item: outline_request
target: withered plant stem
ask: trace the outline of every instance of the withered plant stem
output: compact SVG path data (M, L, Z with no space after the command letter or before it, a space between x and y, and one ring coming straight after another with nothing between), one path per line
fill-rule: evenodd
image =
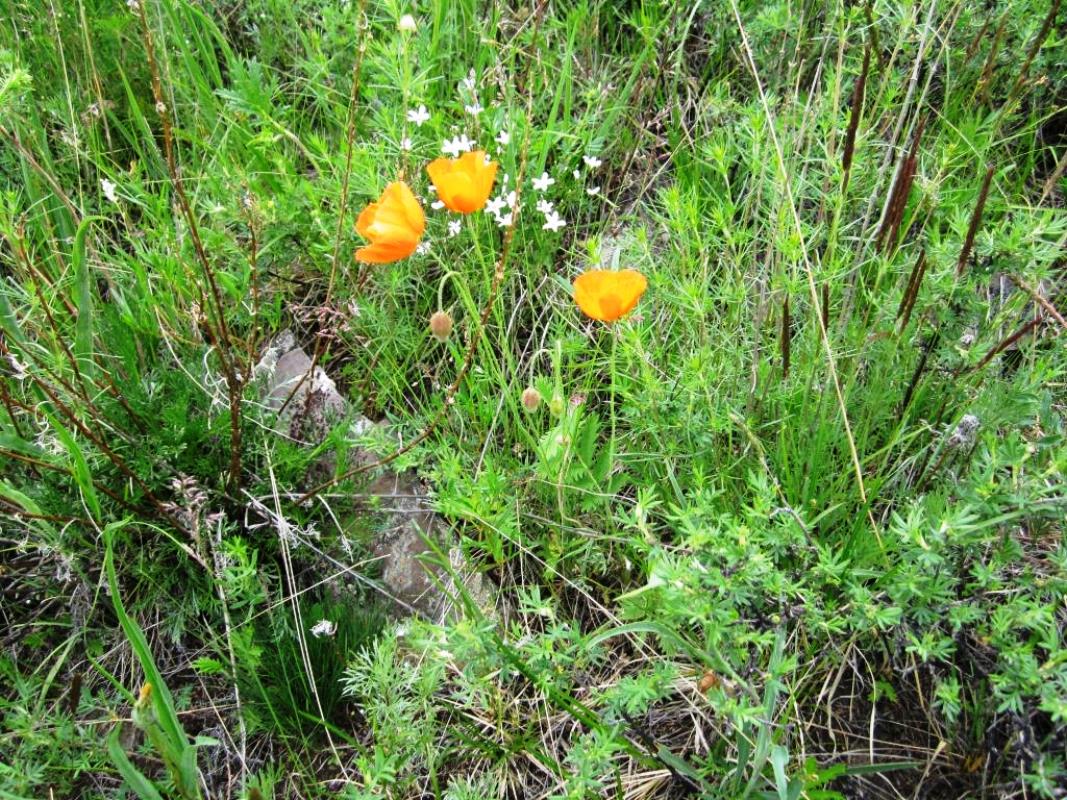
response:
M173 129L170 111L163 93L161 77L156 59L152 34L145 7L146 2L136 3L151 79L152 92L163 130L164 152L170 180L189 229L190 238L210 290L217 330L208 323L205 327L212 344L218 353L228 389L231 430L229 480L229 487L235 495L239 490L241 482L241 385L232 356L230 335L225 318L225 310L213 267L206 253L195 217L187 196L174 151Z

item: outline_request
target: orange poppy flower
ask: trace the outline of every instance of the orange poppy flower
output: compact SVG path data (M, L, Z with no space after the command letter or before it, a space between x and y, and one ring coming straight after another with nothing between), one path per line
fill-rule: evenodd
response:
M414 252L425 229L425 217L419 202L405 182L395 181L387 186L378 202L372 202L360 213L356 225L357 232L371 243L357 250L355 257L358 261L366 263L391 263L408 257Z
M621 271L590 270L583 273L574 280L574 298L581 310L588 316L596 320L610 323L619 319L634 308L647 288L647 279L640 272L629 269Z
M427 166L427 170L439 198L449 210L459 213L468 214L481 210L485 205L492 190L498 166L496 162L488 161L486 152L479 150L465 153L457 159L439 158L433 161Z

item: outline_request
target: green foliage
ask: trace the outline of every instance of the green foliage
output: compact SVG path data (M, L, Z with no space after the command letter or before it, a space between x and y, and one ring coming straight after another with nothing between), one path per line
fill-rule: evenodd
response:
M1062 255L1066 241L1063 117L1067 41L1046 0L985 4L738 2L537 4L169 0L4 1L0 51L0 585L4 600L0 796L94 796L123 784L138 796L581 797L612 795L801 798L863 796L875 779L907 796L964 796L980 789L1054 797L1064 781L1067 705L1064 376ZM386 626L370 587L379 573L369 544L404 511L368 494L376 471L302 499L315 482L360 464L370 452L422 477L452 538L442 553L481 571L500 599L495 616L469 603L457 619ZM322 441L308 444L264 403L263 349L287 328L329 373L353 408ZM456 136L468 135L497 160L500 206L524 173L519 221L511 241L493 214L436 211L424 165ZM427 209L426 252L373 268L354 262L356 215L401 174ZM572 277L591 267L640 269L650 288L633 314L609 327L582 319L570 296ZM146 747L99 726L131 711ZM439 309L456 320L447 342L432 339L426 321ZM848 133L866 50L870 54L853 142ZM537 202L550 202L567 225L553 232ZM356 412L389 423L389 430L354 425ZM892 203L898 176L914 168L914 182ZM544 398L532 411L520 399L528 385Z

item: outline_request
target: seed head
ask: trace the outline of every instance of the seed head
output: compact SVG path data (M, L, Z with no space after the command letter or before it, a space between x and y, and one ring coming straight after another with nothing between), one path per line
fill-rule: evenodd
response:
M524 408L529 412L533 412L537 410L541 403L542 397L539 391L535 388L531 386L522 391L521 401Z
M437 310L431 317L429 323L430 332L437 341L442 343L448 340L453 328L453 321L450 315L444 310Z

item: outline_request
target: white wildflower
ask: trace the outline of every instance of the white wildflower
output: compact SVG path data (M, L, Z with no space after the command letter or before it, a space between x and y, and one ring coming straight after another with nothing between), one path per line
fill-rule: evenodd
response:
M477 116L483 112L484 108L476 98L473 103L464 106L466 113L473 116Z
M601 186L595 186L591 187L586 187L586 194L590 196L595 196L599 194L601 190Z
M588 168L592 169L596 169L600 167L603 161L594 156L583 156L583 161Z
M458 157L461 152L466 152L472 150L473 142L464 133L452 139L443 141L442 152L453 157Z
M555 211L546 214L546 221L542 228L553 232L557 232L566 225L566 221Z
M417 109L408 110L406 116L407 121L414 124L418 127L420 127L429 120L431 116L424 105L420 105Z
M498 217L506 205L504 197L494 197L488 201L485 207L485 212L493 216Z
M118 201L116 191L117 185L113 182L105 178L101 179L101 188L107 200L112 203L117 203Z
M444 202L439 200L438 200L431 203L431 208L434 210L439 210L444 208Z
M506 214L500 215L496 217L496 221L500 227L508 227L512 225L514 218L514 212L509 212Z
M415 32L417 29L417 24L415 18L410 14L405 14L400 19L398 23L398 30L404 32Z
M581 174L579 170L575 169L576 170L573 170L572 175L576 181L581 179Z
M411 151L413 146L412 141L410 137L403 137L400 143L401 150L406 151Z
M477 82L477 77L474 69L471 69L467 77L463 79L461 86L471 93L475 90Z
M460 220L457 219L449 221L448 226L448 233L449 239L459 234L462 228L462 224Z
M549 176L548 172L543 172L539 178L534 178L532 182L535 191L544 192L555 183L555 180Z
M546 199L542 198L537 201L536 210L541 213L547 215L554 212L554 204Z
M315 638L328 637L332 637L336 632L337 627L336 623L326 619L321 619L309 630Z
M418 244L415 251L417 255L427 255L430 251L430 243L423 241Z
M510 143L510 133L506 130L501 130L495 139L495 140L500 146L505 147Z

